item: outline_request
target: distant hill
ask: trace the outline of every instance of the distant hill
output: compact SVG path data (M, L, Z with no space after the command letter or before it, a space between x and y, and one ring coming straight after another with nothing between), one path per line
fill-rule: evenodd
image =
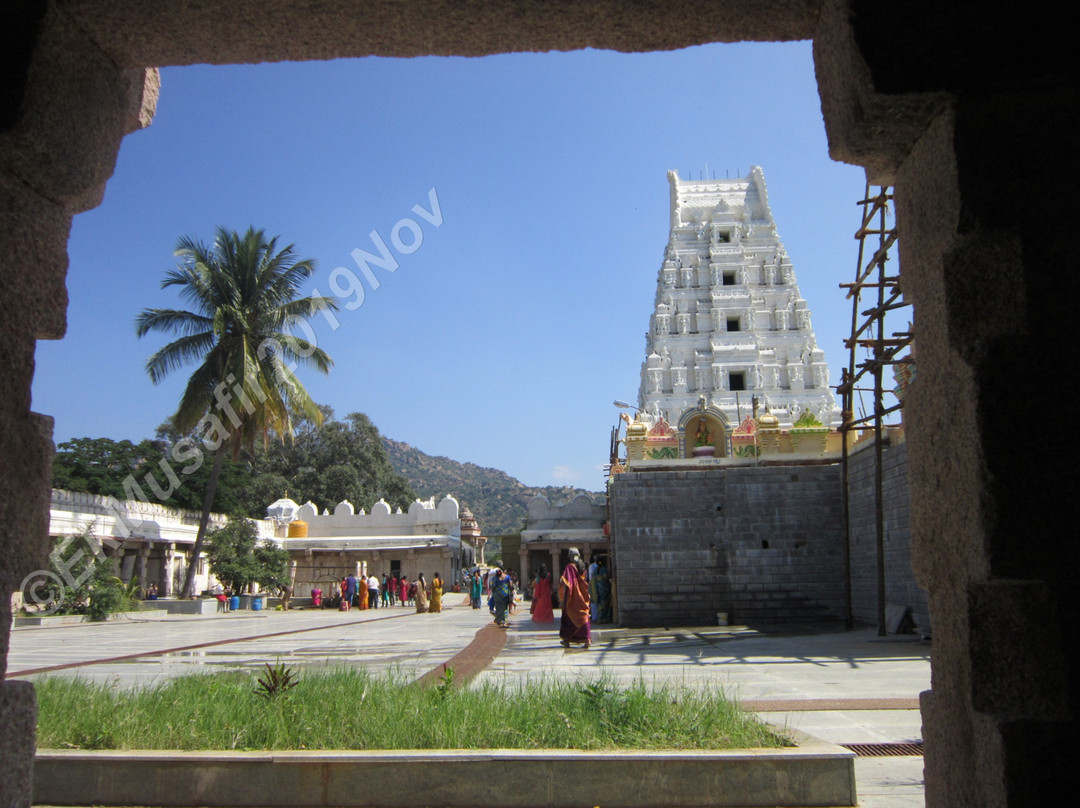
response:
M528 487L505 472L468 463L463 463L444 457L431 456L405 443L382 437L383 443L395 471L406 478L420 497L425 499L434 496L437 500L448 494L453 495L463 507L467 506L473 513L483 534L487 536L497 536L521 531L528 503L535 495L542 495L555 504L566 503L582 493L599 502L604 495L578 488L567 486Z

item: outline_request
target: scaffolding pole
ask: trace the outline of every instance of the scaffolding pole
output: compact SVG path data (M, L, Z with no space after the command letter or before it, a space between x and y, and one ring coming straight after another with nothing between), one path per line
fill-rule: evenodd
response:
M886 405L883 378L884 369L900 362L912 362L911 356L899 357L902 351L912 345L911 329L886 334L886 317L909 306L904 300L899 273L890 276L887 271L890 250L897 244L897 231L891 209L893 195L887 186L876 186L873 193L868 183L863 199L858 203L863 209L861 225L855 235L859 243L855 282L841 284L852 304L851 335L845 342L849 360L836 389L842 400L842 518L845 546L845 572L846 590L845 621L850 628L853 624L851 565L852 537L849 490L849 432L872 423L875 451L874 495L875 507L877 610L878 635L886 635L886 598L883 497L883 432L886 416L903 409L900 396L895 404ZM854 417L854 396L856 392L873 392L873 412L858 419ZM868 354L863 362L857 362L860 347ZM872 379L872 388L860 387L859 382Z

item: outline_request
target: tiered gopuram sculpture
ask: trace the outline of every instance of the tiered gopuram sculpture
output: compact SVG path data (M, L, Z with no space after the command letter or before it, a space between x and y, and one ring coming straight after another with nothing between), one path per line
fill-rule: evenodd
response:
M684 456L697 447L701 453L725 456L733 433L746 418L769 412L777 428L786 432L803 427L835 428L841 416L829 386L829 374L824 351L817 346L806 301L800 295L791 261L782 244L770 210L762 169L755 166L745 178L697 181L681 180L675 171L669 172L671 199L671 230L658 279L654 310L646 340L646 361L642 364L639 406L647 419L666 422L686 436ZM700 422L707 411L709 424Z

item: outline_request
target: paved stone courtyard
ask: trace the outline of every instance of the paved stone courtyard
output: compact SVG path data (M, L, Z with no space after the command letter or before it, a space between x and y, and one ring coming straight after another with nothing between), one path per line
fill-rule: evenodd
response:
M640 679L681 687L718 687L771 723L841 744L914 742L922 739L918 694L930 686L930 645L907 638L878 638L873 628L847 632L837 629L803 627L758 631L744 627L693 627L665 629L596 628L591 650L563 649L558 645L557 626L537 627L523 610L507 631L505 645L474 681L522 680L538 676L592 680L601 674L623 685ZM70 676L127 686L208 670L252 669L280 660L299 668L362 665L376 671L392 670L411 681L434 670L463 650L491 620L486 611L474 611L449 594L442 614L423 614L401 607L345 613L331 611L249 612L13 630L8 665L9 677ZM922 757L859 757L856 762L859 803L866 808L912 808L923 805Z

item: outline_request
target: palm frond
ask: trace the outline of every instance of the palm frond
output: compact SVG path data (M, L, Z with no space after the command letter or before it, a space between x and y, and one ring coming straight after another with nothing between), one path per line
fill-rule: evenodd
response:
M170 309L145 309L136 316L136 335L141 338L151 331L168 331L185 335L190 335L213 329L213 320L203 315L184 310Z
M160 349L148 360L147 371L155 383L183 365L197 363L182 396L174 419L179 430L190 431L208 414L217 419L226 434L220 436L234 453L261 436L265 441L270 433L291 436L294 416L319 421L321 413L290 367L306 366L327 374L333 363L328 354L310 341L285 333L292 319L339 308L335 298L316 296L298 299L302 285L315 271L314 261L299 257L293 244L281 247L277 238L268 238L265 231L250 227L242 234L219 226L210 245L188 235L179 238L176 249L177 265L165 273L162 288L174 287L192 309L145 309L136 319L136 333L141 337L153 331L180 334L179 338Z
M272 327L281 328L290 318L308 318L324 310L335 311L340 310L340 305L337 299L332 297L317 297L313 296L294 300L279 305L272 313L268 313L272 318Z
M187 433L194 429L203 417L210 413L214 401L213 392L220 380L220 372L216 366L218 358L212 351L203 363L190 376L173 419L175 427L180 433Z
M276 337L282 359L287 362L314 368L327 375L333 364L332 359L323 350L306 340L286 333L278 333Z
M145 368L153 383L158 384L170 373L192 362L200 360L214 347L215 335L209 331L182 337L163 347L153 354L147 361Z

